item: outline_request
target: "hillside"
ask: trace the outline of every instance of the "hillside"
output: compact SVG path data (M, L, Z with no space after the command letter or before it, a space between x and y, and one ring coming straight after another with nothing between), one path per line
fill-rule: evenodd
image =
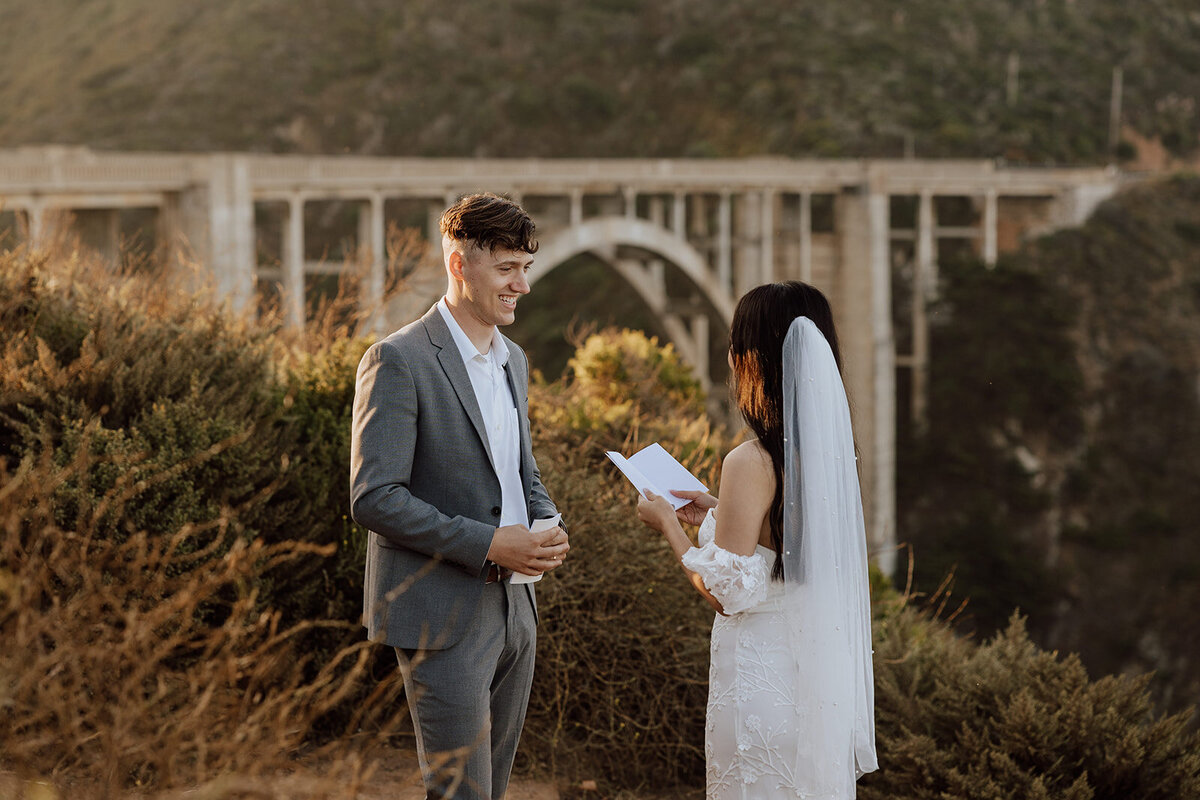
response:
M1200 630L1194 620L1200 601L1200 229L1200 178L1179 176L1161 184L1141 187L1101 207L1083 229L1052 237L1033 253L1032 263L1059 288L1079 312L1072 330L1083 378L1081 413L1084 449L1068 460L1059 496L1062 563L1070 578L1056 619L1055 646L1084 654L1101 671L1155 669L1169 699L1178 704L1200 702Z
M819 0L513 0L506 2L259 0L188 3L177 0L51 0L22 4L0 3L0 146L47 142L82 143L102 148L508 156L731 156L769 153L799 156L975 156L1030 163L1096 163L1110 160L1108 134L1113 67L1122 66L1124 139L1119 157L1190 156L1197 149L1197 99L1200 95L1200 14L1191 0L967 0L963 2L860 0L830 3Z
M1031 631L1042 646L1079 653L1093 674L1154 671L1157 695L1171 708L1200 703L1200 635L1194 620L1200 597L1200 240L1200 176L1180 176L1132 188L1100 206L1087 224L1040 240L990 270L978 264L946 265L933 339L928 430L897 448L901 535L915 546L918 583L929 590L955 569L957 596L970 598L964 617L980 634L1001 628L1015 606L1030 614Z

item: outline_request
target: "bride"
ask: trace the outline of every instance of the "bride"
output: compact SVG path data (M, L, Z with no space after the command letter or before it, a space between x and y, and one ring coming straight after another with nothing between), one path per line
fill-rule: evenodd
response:
M731 327L729 352L736 404L757 438L732 449L722 464L720 500L705 493L675 492L691 502L674 513L666 499L649 493L638 501L639 519L666 537L693 585L718 612L713 625L705 749L708 800L771 800L776 798L853 799L857 777L876 769L869 599L865 534L851 426L831 310L822 292L801 282L758 286L739 301ZM679 523L699 524L699 547L693 547Z

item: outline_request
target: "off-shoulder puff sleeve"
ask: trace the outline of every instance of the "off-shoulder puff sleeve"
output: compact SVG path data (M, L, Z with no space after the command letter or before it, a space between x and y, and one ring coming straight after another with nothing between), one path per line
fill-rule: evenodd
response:
M770 576L766 561L760 553L744 556L733 553L718 546L714 541L715 517L710 509L699 531L700 546L691 548L682 555L683 566L700 576L706 588L720 603L726 614L735 614L752 608L766 600Z

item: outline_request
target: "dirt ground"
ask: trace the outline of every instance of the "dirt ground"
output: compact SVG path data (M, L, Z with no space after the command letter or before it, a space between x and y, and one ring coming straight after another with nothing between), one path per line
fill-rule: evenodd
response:
M609 792L592 781L568 785L551 780L516 777L510 784L505 800L704 800L704 788L687 789L681 788L677 791L662 793ZM424 796L414 749L398 748L394 761L378 771L359 795L359 800L423 800Z
M415 751L397 749L395 761L377 771L359 796L359 800L424 800L425 794L419 772ZM553 782L524 779L515 779L510 784L505 800L564 800ZM592 791L591 796L600 800L600 795Z

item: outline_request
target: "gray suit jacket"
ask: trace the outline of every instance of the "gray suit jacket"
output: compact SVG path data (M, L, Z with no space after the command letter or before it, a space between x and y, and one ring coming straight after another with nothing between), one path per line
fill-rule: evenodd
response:
M351 512L354 520L368 529L363 619L369 638L395 647L438 649L455 643L473 619L487 573L486 555L501 514L501 489L493 467L482 417L465 366L448 327L435 306L421 318L373 345L363 356L358 369L354 403L351 451ZM506 371L519 412L522 485L531 519L551 517L557 512L543 485L532 453L528 417L528 367L524 351L505 337L511 352ZM525 586L536 613L533 585Z

